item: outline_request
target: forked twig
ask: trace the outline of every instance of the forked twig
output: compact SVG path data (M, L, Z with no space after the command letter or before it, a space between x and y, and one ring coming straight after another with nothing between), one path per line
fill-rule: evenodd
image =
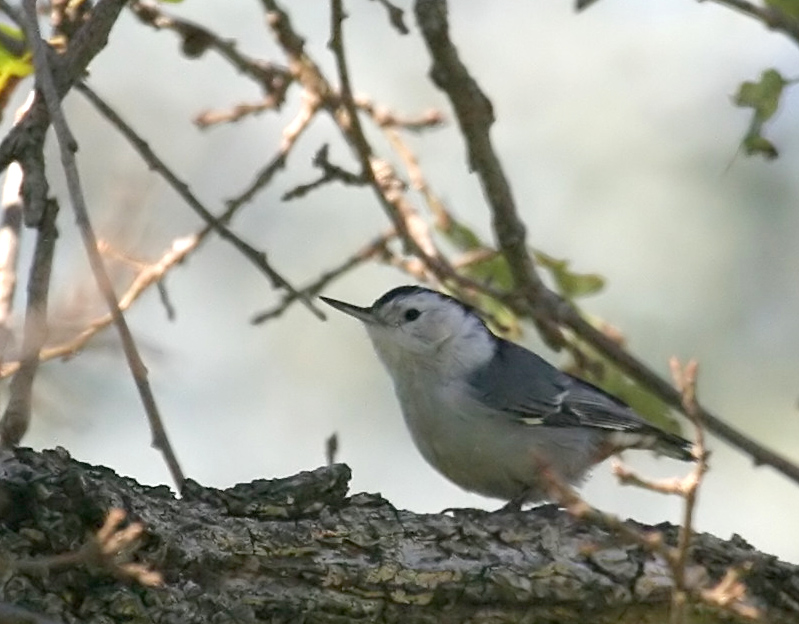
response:
M163 581L160 573L143 564L132 561L132 556L137 549L145 526L139 522L132 522L123 527L127 516L124 510L113 507L108 513L103 524L95 534L91 535L81 547L75 551L33 559L7 561L12 568L28 574L46 574L51 570L79 565L99 567L117 578L134 581L142 585L153 587L160 585Z

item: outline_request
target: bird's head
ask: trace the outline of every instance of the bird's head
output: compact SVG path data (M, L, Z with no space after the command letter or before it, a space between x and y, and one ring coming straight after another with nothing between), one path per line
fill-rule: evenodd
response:
M386 293L367 308L323 297L324 301L335 308L360 320L364 323L378 355L393 375L405 368L431 369L442 376L453 376L471 371L484 364L494 355L496 339L481 319L470 307L455 299L441 293L417 286L401 286Z

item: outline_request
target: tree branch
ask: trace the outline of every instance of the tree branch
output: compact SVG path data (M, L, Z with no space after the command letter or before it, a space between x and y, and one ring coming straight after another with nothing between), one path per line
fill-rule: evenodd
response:
M430 72L431 80L448 95L467 147L469 167L478 177L493 215L493 227L500 249L506 258L516 284L517 292L521 293L525 306L541 331L542 336L551 347L558 349L564 345L564 340L551 318L547 290L536 271L526 244L526 227L518 215L510 186L490 140L490 129L495 119L491 103L460 60L456 49L449 38L446 2L438 0L417 0L414 6L417 19L433 62Z
M651 538L652 548L620 539L613 531L578 520L550 505L520 513L485 513L419 514L397 509L377 494L348 493L349 468L340 464L282 479L253 481L219 491L189 481L180 499L159 488L143 486L108 469L74 461L62 450L39 453L20 448L4 463L0 494L13 521L0 535L0 549L9 557L49 556L73 550L104 523L108 508L124 505L128 518L145 524L134 561L157 569L168 582L156 589L109 579L106 571L82 566L50 570L48 583L32 582L27 573L11 571L4 587L6 598L64 621L97 624L111 621L164 622L301 622L331 624L352 620L382 623L429 624L539 622L589 622L593 624L635 624L666 621L673 582L659 553L675 545L677 528L665 522L653 528L619 520L622 525ZM798 567L753 549L739 537L724 541L707 534L697 534L690 550L691 591L706 593L708 602L718 598L732 606L758 609L768 624L794 624L799 616ZM689 605L690 620L713 624L747 622L746 617L724 606ZM728 579L729 569L750 570L744 579Z
M74 154L77 149L77 144L69 128L60 105L60 91L48 60L47 50L39 34L35 0L23 0L26 34L33 53L37 87L45 102L57 136L64 171L73 209L95 279L110 311L120 336L127 361L138 390L150 424L153 446L161 451L178 491L182 489L185 478L166 434L147 376L147 370L142 361L130 330L121 311L111 282L98 251L97 240L90 222L84 198ZM81 51L79 47L71 56L79 55Z
M0 448L12 448L18 445L27 431L31 418L33 385L39 362L39 354L47 335L47 315L49 290L53 257L57 235L56 224L58 204L52 199L46 208L39 225L37 239L28 282L28 296L20 361L20 365L11 382L9 390L9 400L0 422Z

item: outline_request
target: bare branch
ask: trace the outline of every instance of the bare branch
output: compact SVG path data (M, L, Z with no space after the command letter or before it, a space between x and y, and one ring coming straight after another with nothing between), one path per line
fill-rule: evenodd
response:
M189 57L198 57L210 48L215 51L239 72L253 79L261 85L266 95L271 96L276 108L280 108L285 98L285 93L293 79L289 71L284 67L250 58L239 52L234 41L230 39L223 39L208 29L192 22L166 14L157 4L141 0L131 2L131 9L142 22L158 30L163 29L171 30L183 38L183 50Z
M320 98L310 91L304 89L301 106L294 119L283 129L283 138L278 152L272 159L256 176L253 182L240 194L227 202L227 210L219 220L226 223L240 207L252 200L259 191L270 183L277 171L284 168L289 154L298 139L308 126L320 108L321 104Z
M490 139L490 129L494 121L492 105L460 60L456 49L449 38L446 2L442 0L417 0L415 7L416 16L433 62L430 75L434 83L448 95L467 146L469 168L478 175L493 216L493 227L501 250L507 260L517 286L529 314L537 324L546 342L555 349L564 345L564 339L549 312L549 298L544 295L548 292L536 271L526 243L526 229L517 212L509 184Z
M29 427L31 415L33 385L39 362L39 353L46 339L48 298L53 257L57 235L56 224L58 205L51 199L40 222L36 245L28 282L28 299L26 311L20 366L10 384L9 400L0 423L0 448L11 448L18 445Z
M390 24L402 35L406 35L410 32L404 22L404 11L390 2L389 0L378 0L385 9L389 17Z
M32 48L38 88L44 99L57 136L62 163L73 208L94 276L118 329L127 361L149 420L153 446L161 451L178 490L182 489L185 479L171 446L157 408L156 402L147 378L147 370L142 361L130 330L121 311L111 282L97 248L97 240L89 219L74 154L78 146L67 124L63 111L60 106L60 98L47 56L47 51L39 33L35 0L24 0L25 28L29 44Z
M310 285L304 287L299 291L310 297L316 297L327 285L358 266L375 257L386 252L386 248L389 242L396 237L396 231L392 230L378 237L356 252L339 265L321 275ZM297 299L288 293L277 306L256 315L252 318L251 323L259 324L278 317Z
M360 126L352 95L348 90L349 86L348 78L342 80L341 95L337 94L314 62L306 53L303 40L295 31L287 14L272 0L261 0L268 13L267 20L277 40L289 59L289 67L298 82L310 93L319 99L321 107L329 113L353 151L370 186L407 248L424 261L419 264L420 271L429 272L431 267L435 267L442 273L454 273L436 249L426 224L403 195L404 185L388 163L374 156ZM333 15L331 41L340 75L343 68L346 78L346 63L343 58L343 49L337 44L342 38L335 32L341 28L341 20Z
M346 185L357 186L363 186L369 182L361 175L350 172L341 167L330 162L328 154L329 150L329 145L325 144L317 151L311 163L316 167L322 170L321 176L317 179L309 183L301 184L283 194L282 199L286 202L306 195L310 192L326 184L337 181Z
M361 126L350 81L343 40L343 22L345 18L342 0L331 0L331 36L328 46L334 54L340 83L340 99L343 106L343 112L332 108L330 111L353 149L361 165L364 177L369 180L379 200L393 222L394 226L413 252L424 259L426 266L441 264L443 260L429 235L426 225L414 209L403 196L403 185L387 162L377 159L373 153ZM280 22L287 29L291 28L286 15L282 14ZM320 73L317 79L324 81ZM273 10L279 10L274 5Z

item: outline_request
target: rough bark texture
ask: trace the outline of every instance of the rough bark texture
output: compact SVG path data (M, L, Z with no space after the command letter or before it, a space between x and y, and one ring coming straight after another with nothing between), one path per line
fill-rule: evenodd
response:
M350 470L342 464L277 480L260 480L219 491L189 482L184 499L176 499L167 487L145 487L106 468L76 462L63 450L36 452L20 448L0 464L0 601L64 622L214 622L556 622L661 622L667 619L671 581L664 565L640 547L623 544L600 528L580 523L551 505L524 513L463 512L452 515L421 515L396 509L377 494L347 495ZM745 569L750 602L763 610L767 622L799 622L799 568L754 550L738 537L726 542L709 535L699 535L691 552L692 575L718 580L731 565ZM32 575L15 571L13 562L76 550L97 529L111 507L121 507L147 527L136 557L164 573L164 587L146 588L83 565ZM724 617L706 608L694 610L692 622L726 621ZM676 528L661 524L655 528L672 540Z

